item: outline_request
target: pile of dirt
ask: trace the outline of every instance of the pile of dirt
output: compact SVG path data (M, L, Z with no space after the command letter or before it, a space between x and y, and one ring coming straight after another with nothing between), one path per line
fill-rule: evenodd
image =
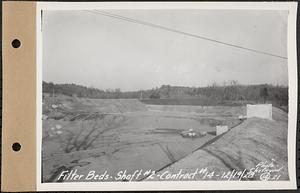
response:
M198 150L161 171L157 174L161 175L165 172L174 173L190 173L194 172L197 167L199 170L203 169L208 172L214 172L214 175L207 176L201 175L196 175L194 180L229 180L228 178L221 178L222 174L234 171L245 171L244 175L250 172L253 176L250 175L241 180L289 180L287 161L288 160L287 153L287 114L283 111L277 108L273 108L273 120L269 120L256 118L252 118L248 119L238 126L232 129L216 141ZM158 176L151 180L161 180ZM235 178L233 178L231 180L240 180Z

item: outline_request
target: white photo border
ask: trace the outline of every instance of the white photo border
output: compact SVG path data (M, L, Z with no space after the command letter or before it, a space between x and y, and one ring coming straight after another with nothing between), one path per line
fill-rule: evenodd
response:
M117 191L170 190L251 190L290 189L297 189L296 178L296 142L297 120L297 87L297 63L296 32L297 2L205 2L116 2L37 2L36 17L37 62L37 75L36 127L36 138L37 144L36 151L37 163L36 167L37 175L36 183L37 187L37 191L87 191ZM224 9L236 10L234 9L255 10L285 10L289 11L288 18L288 36L287 40L288 58L289 97L288 128L288 172L290 177L288 181L161 181L155 182L151 181L141 182L76 182L54 183L42 183L41 169L42 131L42 49L41 10L91 10L93 9L209 9L213 10Z

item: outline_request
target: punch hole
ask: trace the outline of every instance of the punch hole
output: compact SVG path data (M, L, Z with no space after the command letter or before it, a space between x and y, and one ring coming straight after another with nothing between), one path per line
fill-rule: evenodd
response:
M22 148L21 147L20 143L17 142L13 143L12 148L12 149L17 152L18 151Z
M15 48L19 48L21 46L21 42L17 39L14 39L11 44L12 44L12 47Z

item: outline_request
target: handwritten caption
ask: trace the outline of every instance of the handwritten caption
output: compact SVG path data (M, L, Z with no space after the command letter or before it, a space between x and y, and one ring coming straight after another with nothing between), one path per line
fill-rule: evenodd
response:
M145 169L136 170L133 172L128 172L128 170L124 170L118 171L115 175L111 175L107 170L101 173L98 173L94 170L89 171L87 174L80 174L77 169L73 170L65 170L61 172L57 179L58 181L62 180L63 181L137 181L142 179L147 180L157 180L161 181L164 180L168 181L185 180L228 180L226 181L246 180L276 181L281 178L280 171L284 168L275 165L273 161L269 162L266 161L258 163L255 167L249 169L239 170L233 170L221 172L211 171L207 168L197 168L191 172L184 172L183 168L178 171L174 172L166 170L159 172L152 170L143 170Z

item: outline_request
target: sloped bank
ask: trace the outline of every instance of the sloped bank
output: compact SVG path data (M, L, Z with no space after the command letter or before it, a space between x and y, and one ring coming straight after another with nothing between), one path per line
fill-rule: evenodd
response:
M232 129L216 141L198 150L168 167L160 171L146 180L152 180L156 181L165 180L251 180L288 180L287 151L287 132L288 128L287 119L287 114L283 111L277 108L273 108L273 120L254 118L248 119L238 126Z

